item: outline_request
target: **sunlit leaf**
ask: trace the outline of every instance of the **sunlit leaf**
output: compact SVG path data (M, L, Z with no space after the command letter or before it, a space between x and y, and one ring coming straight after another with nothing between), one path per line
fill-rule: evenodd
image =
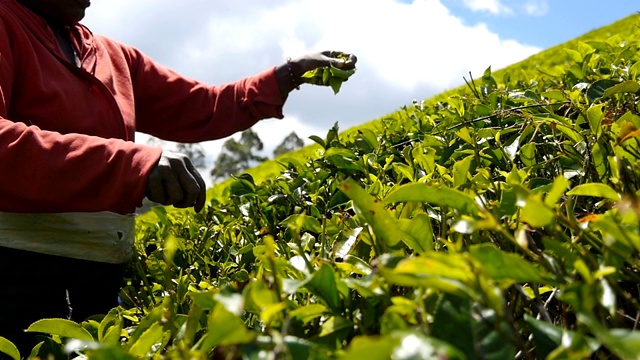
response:
M551 224L555 217L555 213L550 209L540 200L539 196L533 195L529 195L524 199L524 203L520 215L520 219L533 227L543 227Z
M601 126L604 119L603 105L595 105L590 107L587 111L587 119L589 123L592 132L598 137L602 132Z
M637 81L629 80L616 85L609 88L604 92L602 97L605 98L611 97L612 95L624 93L637 93L640 89L640 83Z
M94 340L91 334L80 325L78 323L64 319L43 319L35 322L26 329L27 332L39 332L69 338L81 340Z
M570 181L563 176L558 176L554 181L551 190L545 195L544 202L547 207L553 208L562 197L567 188L571 185Z
M431 220L427 214L419 214L411 219L400 219L398 222L399 227L406 233L411 235L411 237L406 237L402 239L409 247L419 253L423 253L427 251L433 250L433 230Z
M474 158L473 156L469 156L456 162L453 167L454 187L458 187L465 184L468 180L470 168L471 168L471 164Z
M155 323L149 327L146 331L144 331L136 341L132 343L129 349L129 354L136 356L148 356L155 353L160 350L163 342L164 332L163 326L159 323Z
M293 231L297 232L306 231L318 234L322 232L322 227L320 223L316 218L307 215L299 214L291 215L279 224L290 227Z
M506 280L512 280L519 283L534 282L541 282L545 280L544 271L534 266L520 256L515 254L502 251L492 245L485 244L483 245L477 245L470 248L470 255L480 263L481 263L483 271L488 277L497 281Z
M15 360L20 360L20 354L17 348L12 342L5 338L0 336L0 353L3 353Z
M390 193L383 201L389 204L397 202L406 202L410 201L425 202L437 206L444 206L456 209L464 213L472 215L478 213L478 208L474 199L461 191L441 186L432 186L421 183L402 185Z
M634 123L627 121L623 121L620 127L620 131L616 140L615 145L617 146L626 141L632 138L640 136L640 130L637 129Z
M254 339L255 335L247 329L241 319L229 312L222 304L218 304L210 316L208 330L198 344L198 348L203 352L207 353L215 347L219 345L227 345L247 343Z
M605 184L599 183L589 183L585 184L579 185L575 187L567 193L567 195L576 196L586 196L607 198L608 199L617 201L622 197L614 190L609 186Z
M352 199L360 213L372 228L377 237L386 244L393 246L400 242L404 238L410 236L402 231L398 226L396 222L385 209L382 202L372 197L352 179L348 179L341 184L340 188L348 197Z

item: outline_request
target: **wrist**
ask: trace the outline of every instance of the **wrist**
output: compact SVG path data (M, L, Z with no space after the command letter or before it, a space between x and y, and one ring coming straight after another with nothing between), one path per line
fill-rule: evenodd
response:
M303 83L301 76L302 74L302 70L299 64L291 59L287 59L286 63L279 66L275 70L277 82L283 99L285 99L289 92L295 89L299 89L301 84Z

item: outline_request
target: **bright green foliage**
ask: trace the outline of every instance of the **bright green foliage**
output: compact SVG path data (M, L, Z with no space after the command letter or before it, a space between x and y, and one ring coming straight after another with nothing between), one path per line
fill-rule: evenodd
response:
M131 284L120 294L125 303L101 320L81 324L94 340L75 342L89 358L129 359L133 356L164 356L170 358L197 358L388 359L446 358L457 359L527 359L640 358L640 334L637 329L640 237L640 187L639 44L632 39L638 21L628 18L629 32L575 44L558 54L559 63L547 58L539 70L513 68L498 78L490 69L448 98L408 107L369 126L340 135L336 125L323 137L315 137L317 156L301 161L291 156L279 159L283 171L259 183L248 173L235 179L199 214L155 208L155 217L139 222L136 260L132 266ZM50 331L53 343L64 343L66 333ZM125 341L115 341L118 333Z

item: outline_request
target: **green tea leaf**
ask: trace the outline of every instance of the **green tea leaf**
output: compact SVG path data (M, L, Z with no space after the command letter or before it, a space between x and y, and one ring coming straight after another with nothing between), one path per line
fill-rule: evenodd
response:
M411 235L411 237L403 239L405 243L412 249L419 253L422 253L433 250L434 246L433 239L433 230L431 220L428 215L421 213L410 219L400 219L398 222L400 228L405 232Z
M453 255L434 252L428 252L418 257L401 259L395 264L387 264L388 257L382 256L376 260L382 265L378 267L381 276L391 283L402 286L421 287L427 287L445 292L467 297L468 296L474 297L477 296L476 292L470 284L473 284L475 276L470 266L470 261L461 255Z
M318 270L314 272L310 279L306 282L305 287L311 292L326 302L329 308L335 311L341 308L341 306L335 278L335 273L332 267L327 264L323 264Z
M155 324L159 322L162 318L164 311L163 304L157 306L146 315L140 322L136 327L134 331L129 338L126 347L128 349L134 344L136 343L140 336Z
M348 179L340 184L340 188L348 197L352 199L358 211L371 227L377 237L389 246L393 246L399 243L402 239L410 236L402 231L398 226L396 222L385 209L382 202L369 195L365 190L360 187L358 183L351 179Z
M598 137L602 132L601 126L604 119L603 106L605 105L595 105L590 107L587 111L587 119L589 123L591 131Z
M163 344L164 331L163 327L161 323L155 323L142 333L140 337L133 342L130 346L129 351L130 354L136 356L145 356L147 357L158 352L161 348L162 342Z
M536 156L536 145L533 143L527 143L520 148L519 156L524 165L528 167L535 165L536 163L535 154Z
M309 136L308 138L315 142L324 148L326 148L326 146L324 141L325 140L320 137L316 135L311 135L313 136Z
M619 84L619 82L614 80L606 79L601 79L603 80L598 80L593 83L589 87L587 91L587 97L592 104L595 100L603 97L606 90L610 88Z
M356 336L351 342L341 359L346 360L356 359L379 360L387 360L392 358L393 349L399 344L399 340L388 337L360 336Z
M512 280L518 283L535 282L543 282L545 279L544 272L519 256L515 254L502 251L490 244L474 245L470 249L470 255L482 265L483 272L490 278L497 281L506 280Z
M527 223L534 227L544 227L552 223L555 218L555 213L545 205L537 195L530 194L526 198L520 214L520 220Z
M291 317L299 320L306 324L307 323L324 315L328 313L329 311L327 307L321 304L312 304L304 306L289 312L289 314Z
M616 201L620 200L620 195L614 190L606 184L598 183L589 183L587 184L583 184L575 187L567 193L567 195L578 196L585 196L600 197L605 198Z
M250 342L255 338L254 334L246 328L242 320L227 310L222 304L218 304L211 314L208 323L208 330L203 336L196 346L202 351L206 353L210 352L213 348L219 345L227 345L242 344Z
M474 199L461 191L437 185L433 186L422 183L414 183L401 186L390 193L384 200L385 203L390 204L396 202L408 202L410 201L423 202L442 207L444 206L456 209L466 214L474 215L480 211Z
M20 354L17 348L12 342L5 338L0 336L0 353L3 353L15 360L20 360Z
M571 185L571 182L563 176L558 176L554 181L551 189L546 195L544 199L545 205L551 208L555 207L558 202L562 197L567 188Z
M612 95L624 93L636 93L640 91L640 82L632 80L628 80L612 87L608 88L603 94L603 98L607 98L612 96Z
M290 228L295 232L300 233L301 231L305 231L313 233L318 234L322 232L322 227L320 223L316 218L307 215L299 214L291 215L279 224L286 226Z
M469 156L456 162L453 167L454 188L456 188L467 183L471 166L472 161L474 160L474 156Z
M69 338L81 340L94 340L91 334L78 323L64 319L43 319L35 322L28 327L26 331L29 332L39 332Z

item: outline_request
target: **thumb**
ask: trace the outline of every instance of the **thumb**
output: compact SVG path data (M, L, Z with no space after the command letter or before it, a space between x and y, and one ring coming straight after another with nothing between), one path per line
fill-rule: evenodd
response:
M341 59L335 59L331 61L331 65L332 65L337 68L344 69L342 68L346 67L346 61Z

